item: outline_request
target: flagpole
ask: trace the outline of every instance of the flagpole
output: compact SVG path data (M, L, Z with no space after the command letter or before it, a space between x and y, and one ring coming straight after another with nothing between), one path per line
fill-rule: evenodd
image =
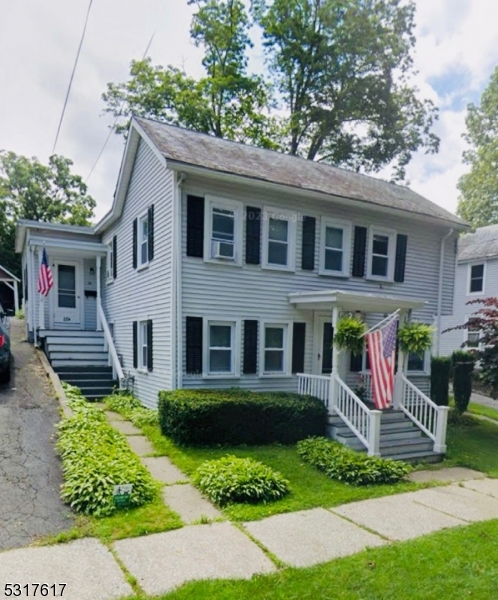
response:
M368 330L363 334L360 337L360 339L378 328L385 323L388 322L398 315L401 309L397 309L395 312L389 315L380 322L375 325Z

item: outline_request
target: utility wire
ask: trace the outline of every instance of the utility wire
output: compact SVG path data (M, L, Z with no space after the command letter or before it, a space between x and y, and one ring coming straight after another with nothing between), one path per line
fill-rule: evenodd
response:
M94 0L90 0L87 11L86 17L82 34L77 52L75 61L69 83L64 103L63 108L58 127L57 132L54 143L52 154L54 154L59 136L67 105L72 85L80 54L86 32L89 17L93 1Z

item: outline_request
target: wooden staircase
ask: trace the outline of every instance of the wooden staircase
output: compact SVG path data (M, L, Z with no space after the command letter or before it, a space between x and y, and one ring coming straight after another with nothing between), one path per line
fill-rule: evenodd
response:
M422 433L420 429L400 410L389 409L382 412L380 435L380 453L382 457L409 462L439 462L444 459L444 455L433 452L433 441ZM366 451L365 447L358 438L342 420L338 415L328 415L328 433L334 439L357 451Z
M54 370L61 380L80 388L84 396L89 400L95 401L109 395L118 382L113 379L113 371L109 363L108 353L105 349L103 332L97 331L53 331L45 332L44 338L44 350Z

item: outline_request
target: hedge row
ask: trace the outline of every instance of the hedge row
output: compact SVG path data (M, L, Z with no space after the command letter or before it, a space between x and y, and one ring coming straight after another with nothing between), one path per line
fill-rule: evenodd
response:
M276 392L255 392L236 389L227 390L188 390L164 391L159 393L159 420L162 433L174 440L177 444L200 446L225 445L255 445L272 443L293 444L299 440L314 435L324 435L326 423L326 410L322 402L315 398L300 396L296 394Z

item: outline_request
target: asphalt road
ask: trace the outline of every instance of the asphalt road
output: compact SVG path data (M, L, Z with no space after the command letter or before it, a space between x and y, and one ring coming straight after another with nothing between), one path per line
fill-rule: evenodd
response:
M14 365L10 385L0 385L0 550L28 545L37 538L58 532L71 527L72 517L69 508L61 502L59 495L62 478L60 462L54 447L55 425L59 421L58 402L33 347L25 341L24 322L11 318L11 336Z

